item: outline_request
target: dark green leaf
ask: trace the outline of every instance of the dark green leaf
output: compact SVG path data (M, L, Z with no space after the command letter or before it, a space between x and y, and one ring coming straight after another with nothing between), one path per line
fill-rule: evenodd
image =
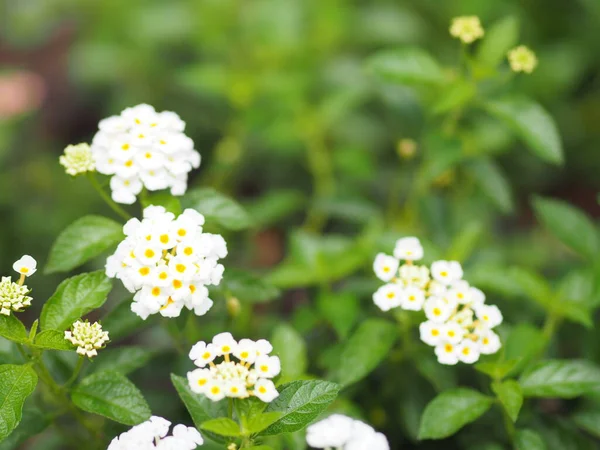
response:
M317 300L317 305L322 315L333 327L341 340L346 339L358 318L360 313L359 299L353 292L321 292Z
M304 374L307 368L308 362L306 346L303 338L294 328L286 324L281 324L275 328L271 340L275 354L279 357L281 364L281 372L283 377L287 380L295 379Z
M295 381L278 387L279 392L279 396L268 405L265 412L282 412L283 416L271 425L265 430L260 433L260 435L275 435L294 432L303 429L323 412L333 401L337 396L340 389L339 385L330 382L317 380L309 381Z
M94 372L113 371L125 375L138 369L145 366L156 353L143 347L129 346L111 349L104 349L93 361L90 370Z
M276 190L262 195L246 207L247 210L256 226L262 228L272 225L301 210L306 205L306 195L299 191L293 190Z
M591 260L597 258L600 248L600 242L598 237L598 233L593 222L582 211L567 203L562 201L537 197L533 200L533 204L537 217L551 233L555 235L559 240L579 254Z
M66 228L58 237L51 249L49 259L45 268L45 273L67 272L81 265L105 251L123 239L122 225L110 219L100 216L91 215L78 219Z
M48 417L38 409L32 406L33 401L29 400L26 403L22 411L22 418L19 424L13 432L0 443L0 450L14 450L20 448L21 443L22 444L31 437L40 433L49 425Z
M442 70L435 59L426 52L418 48L403 48L395 50L384 50L377 53L368 59L368 66L372 72L384 79L389 81L408 84L438 84L444 82L444 76Z
M4 315L0 315L0 336L1 336L12 341L22 343L27 341L28 337L27 331L21 321L12 314L8 316Z
M49 300L44 304L40 318L40 324L43 329L51 329L63 331L70 327L75 321L91 311L103 305L106 300L108 294L112 288L112 283L106 276L103 271L98 271L94 272L81 274L65 280L60 284L55 292Z
M45 330L39 333L35 337L33 346L40 348L54 350L75 351L75 349L72 343L66 340L64 336L64 332L59 331L49 329L51 330Z
M241 435L241 431L239 425L231 419L227 418L216 418L218 419L213 419L203 422L201 426L201 429L223 436L230 437L236 437Z
M443 393L434 398L427 406L422 416L419 434L419 439L442 439L452 435L467 424L474 421L486 412L493 403L493 399L471 389L463 388L457 388Z
M150 409L141 392L122 374L115 372L98 372L85 377L75 388L72 393L72 401L76 406L85 411L103 416L120 423L128 425L136 425L149 419L151 414Z
M546 450L547 448L543 440L540 435L536 432L532 430L528 429L517 430L515 437L515 450Z
M504 345L504 356L506 360L515 362L514 366L503 376L514 375L520 373L530 361L533 358L538 354L544 346L545 339L541 331L535 327L526 323L522 323L513 327Z
M497 207L501 212L506 213L512 212L514 208L510 183L502 172L499 166L492 160L488 158L479 158L470 163L467 167L469 171L483 192Z
M523 396L521 388L518 382L514 380L507 380L502 382L496 382L492 383L492 389L513 422L516 422L523 402Z
M490 113L510 126L525 142L534 153L544 161L555 164L563 164L563 150L560 135L553 119L540 105L527 98L507 98L493 101L487 103L486 108Z
M550 309L554 295L548 282L538 274L528 269L517 267L512 267L508 272L509 277L519 285L523 294L527 297L533 300L545 308Z
M334 379L345 387L358 381L369 374L373 370L387 357L396 340L397 336L396 327L391 323L387 321L379 319L366 319L358 328L346 342L340 356L340 362L334 375Z
M0 365L0 441L7 437L19 424L21 420L23 407L25 401L34 390L37 384L38 377L31 365Z
M252 226L252 222L250 217L244 209L236 202L232 199L218 192L211 188L200 188L189 191L182 199L182 205L186 208L192 208L204 215L207 222L214 222L227 229L234 230L241 230Z
M142 319L131 311L131 299L127 299L120 303L105 316L102 321L103 329L109 332L109 336L112 342L115 342L132 334L138 331L142 328L151 324L152 322L152 318L145 320Z
M270 284L261 277L245 271L233 269L226 269L224 277L220 286L220 290L227 293L243 302L250 303L260 303L269 301L278 297L280 293L279 289Z
M523 394L527 397L550 397L573 398L600 389L600 368L590 362L581 360L549 360L539 362L521 376L519 381L523 390Z
M585 408L576 412L572 417L573 422L580 428L584 430L592 435L597 438L600 438L600 406L596 405L585 407Z

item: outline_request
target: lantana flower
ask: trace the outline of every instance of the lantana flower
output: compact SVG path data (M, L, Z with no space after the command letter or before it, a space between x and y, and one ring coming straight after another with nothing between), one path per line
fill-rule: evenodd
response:
M66 173L72 176L75 176L83 173L95 171L95 165L94 160L90 146L86 143L82 143L75 145L70 145L65 148L64 154L59 157L59 162L65 169Z
M167 436L171 422L163 418L156 416L152 416L149 420L133 427L119 436L114 438L109 445L107 450L193 450L203 444L203 439L200 433L194 428L180 424L173 426L172 435Z
M509 63L511 68L514 72L524 72L528 74L532 73L536 67L538 62L537 58L534 52L524 45L521 45L511 50L508 54Z
M29 255L25 255L13 264L13 269L20 274L20 278L17 282L13 282L11 277L2 277L0 281L0 314L9 315L13 312L21 312L27 307L31 305L32 298L27 295L32 291L24 284L25 279L35 273L37 269L37 261Z
M308 445L314 448L323 449L350 450L360 450L364 449L375 450L389 450L389 444L385 435L376 431L370 426L362 422L340 414L334 414L308 427L306 438Z
M195 315L203 315L211 308L213 303L209 296L207 285L219 285L225 268L217 261L227 255L227 247L222 235L203 233L204 216L192 209L187 209L178 217L159 206L148 206L144 211L142 220L132 219L127 222L123 229L126 239L119 244L115 253L107 259L106 268L107 276L121 280L126 289L135 294L131 310L145 320L149 315L159 313L165 317L178 317L184 307L194 311Z
M150 105L143 104L125 109L119 116L113 116L99 122L99 130L93 139L91 147L97 171L103 174L112 175L110 183L113 200L118 203L131 204L135 202L137 196L144 187L151 191L161 190L169 188L172 195L178 196L184 194L187 188L188 173L194 168L198 168L200 164L200 155L194 148L193 141L184 134L185 124L176 113L168 111L158 112Z
M464 43L469 44L484 36L484 30L481 24L479 17L475 16L463 16L452 19L450 30L450 34L454 37L459 39Z
M279 357L270 355L273 348L269 341L263 339L256 341L248 339L241 339L238 343L230 333L225 332L214 336L211 344L201 341L195 344L190 351L189 357L199 368L188 372L187 376L189 384L191 390L204 395L213 401L218 401L226 397L233 398L246 398L254 396L267 403L275 399L279 394L272 380L280 373L281 367ZM223 358L219 363L214 362L219 357Z
M77 320L72 326L71 331L65 331L65 339L69 341L74 345L77 346L77 354L91 358L97 355L97 350L104 348L109 339L109 334L107 331L103 331L101 324L97 322L93 323L86 321Z
M485 305L485 294L464 280L462 267L459 262L442 260L433 262L430 267L414 264L415 260L424 256L418 238L402 238L397 242L393 257L382 253L377 255L374 262L374 272L385 284L376 291L373 296L374 303L384 311L399 307L405 310L424 311L427 320L419 325L421 341L435 348L435 353L440 363L451 365L461 362L471 364L477 361L481 354L492 354L497 352L501 346L499 338L493 329L502 322L502 314L495 305ZM406 256L414 253L415 259Z

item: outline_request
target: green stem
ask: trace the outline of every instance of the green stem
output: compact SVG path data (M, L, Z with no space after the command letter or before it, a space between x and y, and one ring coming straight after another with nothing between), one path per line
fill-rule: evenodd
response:
M63 386L64 388L68 388L77 378L83 366L84 360L85 362L85 357L80 355L77 363L72 375L69 379Z
M330 155L322 137L318 132L314 132L313 135L307 137L306 142L307 154L309 169L313 177L314 189L312 203L303 227L306 230L317 232L321 231L325 225L328 217L319 209L317 204L319 200L322 200L332 195L335 187L332 167Z
M101 197L113 211L125 220L129 220L132 216L126 212L126 211L113 201L111 197L106 193L97 180L94 172L88 172L87 177L91 184Z

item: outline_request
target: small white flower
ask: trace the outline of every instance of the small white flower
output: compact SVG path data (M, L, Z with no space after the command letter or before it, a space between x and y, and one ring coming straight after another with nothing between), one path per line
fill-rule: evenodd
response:
M108 332L103 330L99 322L91 323L79 320L73 324L71 331L65 331L65 339L69 341L74 345L77 346L77 353L90 358L97 355L97 350L105 347L106 343L109 339Z
M414 237L406 237L398 240L396 243L394 251L394 255L397 259L404 260L413 261L420 260L423 256L423 249L420 242L418 238Z
M420 339L427 344L431 346L437 346L443 339L442 331L443 332L444 325L436 322L430 321L426 321L419 324Z
M216 402L222 400L226 396L226 392L224 384L226 384L223 381L212 378L211 377L206 388L205 395L211 400Z
M10 277L2 277L0 284L0 314L9 315L13 312L20 312L27 307L31 305L32 298L28 296L29 290L27 286L13 282Z
M217 350L213 344L207 344L202 341L198 341L191 349L189 353L189 358L194 361L195 365L202 368L213 361L217 356Z
M425 302L424 307L425 314L428 319L437 323L442 323L446 321L450 316L452 312L451 308L446 302L439 298L431 297Z
M383 311L387 311L393 308L400 306L402 303L402 287L396 284L391 283L382 286L374 293L373 298L374 303Z
M458 357L457 347L449 342L442 342L435 347L435 353L438 359L438 362L445 365L453 365L457 364L459 360Z
M254 363L257 357L256 343L248 338L240 340L233 353L235 357L244 362L250 363L250 364Z
M85 143L82 143L77 145L70 145L64 149L64 155L59 156L59 162L65 169L66 173L72 176L75 176L82 173L91 172L95 171L95 165L91 150L89 145Z
M235 352L237 348L237 343L231 334L232 333L224 332L226 333L221 333L213 337L212 343L216 351L218 356L231 354Z
M25 255L13 264L13 269L20 274L27 277L32 275L36 272L37 268L37 264L36 260L32 257L28 255Z
M450 30L450 34L465 43L469 44L484 36L484 30L481 24L479 17L475 16L463 16L452 19Z
M502 323L503 319L502 315L498 307L494 305L479 305L475 310L477 317L485 326L489 328L493 328L498 325Z
M257 357L260 356L269 355L273 350L272 344L267 340L263 339L261 339L255 342L256 352Z
M491 330L485 330L479 334L479 349L482 354L493 354L497 352L501 347L501 343L498 335Z
M448 261L440 260L433 263L431 267L431 274L434 279L443 284L447 286L452 284L457 281L461 279L463 275L463 271L461 266L458 262L454 261Z
M264 402L270 402L274 400L279 394L275 387L274 383L268 379L261 378L257 380L256 384L254 386L254 395Z
M457 354L460 361L467 364L472 364L476 362L479 358L480 354L479 346L469 338L463 340L457 348Z
M464 280L460 280L455 282L449 287L448 291L444 297L452 299L452 303L459 304L467 304L472 302L471 296L472 292L468 283Z
M341 448L347 443L351 436L353 429L354 419L340 414L335 414L326 418L307 427L307 432L306 439L309 446L316 448Z
M399 272L399 278L404 286L415 286L422 289L426 288L430 280L429 274L429 270L426 266L422 266L412 265L405 264L400 267Z
M200 393L205 393L209 381L212 377L211 371L208 369L195 369L187 374L189 384L190 388L193 392Z
M383 253L379 253L376 257L373 266L374 271L377 277L381 280L386 282L392 280L397 274L398 269L399 265L399 261L395 258L387 255Z
M443 327L443 331L442 333L444 340L450 343L455 345L461 342L465 334L465 330L456 322L447 322Z
M262 377L268 378L272 378L278 375L281 369L279 357L275 356L261 356L256 359L255 364L254 364L258 374Z
M413 286L409 286L404 289L401 293L401 305L403 309L408 310L414 310L416 311L421 310L425 301L425 296L424 292L420 289Z

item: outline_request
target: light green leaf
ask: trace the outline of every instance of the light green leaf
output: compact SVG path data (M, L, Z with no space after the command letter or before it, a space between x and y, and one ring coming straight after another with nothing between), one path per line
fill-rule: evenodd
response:
M421 419L421 423L419 433L419 439L442 439L452 435L467 424L474 421L486 412L492 405L493 399L478 392L471 389L463 388L457 388L452 390L441 393L428 404Z
M538 274L533 271L524 268L516 267L509 268L508 276L519 285L523 294L527 297L535 301L546 309L550 309L554 295L548 282Z
M79 219L68 226L58 237L51 249L49 258L44 271L46 273L67 272L81 265L105 251L123 239L122 225L110 219L100 216L89 215Z
M394 50L383 50L377 53L368 59L367 65L371 71L385 80L395 82L406 84L438 84L444 82L444 76L441 68L435 59L422 49L416 48L403 48Z
M553 234L563 243L579 254L591 260L596 259L600 250L600 242L597 231L594 224L586 214L579 209L565 202L557 200L538 197L533 199L533 204L538 220Z
M555 164L563 164L563 150L560 135L553 119L540 105L527 98L507 98L488 102L486 106L487 111L510 126L525 142L528 146L538 157L547 162Z
M22 419L14 431L0 443L0 450L13 450L23 448L19 446L31 437L40 433L49 426L49 422L48 417L40 410L32 406L33 402L30 400L26 402L22 411Z
M213 419L203 422L201 426L201 429L223 436L230 437L236 437L241 435L241 431L239 425L234 421L228 418L216 418L218 419Z
M114 372L98 372L84 378L75 388L72 393L72 401L76 406L85 411L103 416L120 423L127 425L136 425L149 419L151 414L150 409L142 394L133 383L120 373Z
M449 260L463 261L468 259L477 247L484 233L484 226L482 222L478 220L472 220L464 225L460 231L453 240L452 244L447 252L446 258Z
M44 304L40 318L40 323L43 329L51 329L63 331L70 327L75 321L91 311L103 305L106 300L108 294L112 288L112 284L102 270L94 272L81 274L65 280L60 284L55 292L49 300Z
M255 415L249 418L246 432L252 434L258 433L262 431L271 425L282 417L284 413L281 411L272 411L274 412L269 412Z
M276 421L265 430L258 434L263 435L276 435L284 433L291 433L303 429L323 412L333 401L337 396L340 389L339 385L331 382L316 380L308 381L295 381L278 387L279 392L279 396L270 403L265 411L266 413L273 412L283 412L282 417Z
M0 441L7 437L18 425L21 421L24 402L35 389L37 382L37 375L31 365L0 365Z
M518 382L514 380L507 380L502 382L496 382L492 383L492 389L513 422L516 422L523 402L523 396L521 388Z
M515 450L545 450L547 449L546 445L540 435L536 432L532 430L528 429L524 429L516 431L514 443L515 445Z
M522 323L512 328L504 345L504 358L508 361L515 361L514 365L509 371L504 373L504 376L519 374L522 371L532 358L539 354L545 343L545 339L542 333L538 328L526 323Z
M396 340L397 336L396 327L388 321L380 319L368 319L362 323L345 344L341 352L340 359L337 369L334 375L334 379L345 387L358 381L366 376L378 366L388 355Z
M500 211L507 214L513 211L514 207L510 183L502 172L499 166L491 158L479 158L467 165L467 169L475 180L484 194L495 204Z
M252 222L250 217L244 209L236 202L232 199L218 192L211 188L200 188L189 191L182 199L182 204L184 208L193 208L205 216L207 223L214 222L227 229L234 230L241 230L252 226Z
M276 190L267 192L259 197L254 201L246 206L246 208L256 226L262 228L272 225L301 210L306 205L306 195L300 191L294 190Z
M478 61L490 67L494 67L507 57L507 53L517 44L519 35L519 25L518 20L514 17L506 17L496 22L486 30L484 39L479 45L477 55Z
M21 321L12 314L8 316L0 315L0 336L15 342L23 343L27 341L28 337L27 331Z
M480 362L474 365L475 369L490 376L491 378L496 379L501 379L506 377L516 366L519 362L519 359L511 359L511 360L491 362Z
M271 341L275 354L279 357L281 364L281 370L282 376L289 380L298 378L306 372L308 362L306 346L303 338L294 328L286 324L281 324L274 329Z
M359 298L352 292L340 292L322 291L317 298L317 305L322 315L334 328L340 339L346 339L358 318L360 313Z
M476 85L470 81L461 78L456 80L450 85L445 88L440 95L439 99L436 100L432 108L433 114L443 114L453 110L457 110L461 108L475 96L477 92Z
M138 369L145 366L156 353L143 347L131 346L126 346L117 348L103 350L92 362L90 371L96 372L111 371L118 372L125 375Z
M587 361L579 360L549 360L539 362L521 376L519 381L525 397L549 397L572 398L600 389L600 368L592 363Z
M143 208L153 205L154 206L160 206L164 207L167 211L172 213L176 216L180 215L182 211L180 200L172 195L168 192L159 192L157 193L147 194L141 197L141 203Z
M39 348L55 350L74 351L76 350L72 343L66 340L64 336L64 332L50 329L42 331L36 335L34 341L33 345Z
M228 268L224 273L224 277L219 288L222 291L227 293L243 302L250 303L258 303L267 302L276 298L280 295L280 290L270 284L261 277L245 271Z
M141 319L139 316L131 311L131 299L127 299L120 303L107 314L102 320L102 325L104 330L108 331L111 342L115 342L132 334L138 331L142 328L151 324L153 321L151 317L146 320Z

